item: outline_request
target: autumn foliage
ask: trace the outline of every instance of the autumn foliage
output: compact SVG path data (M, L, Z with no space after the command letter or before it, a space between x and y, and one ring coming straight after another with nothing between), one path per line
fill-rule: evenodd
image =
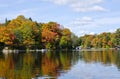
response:
M85 48L93 47L94 48L110 48L114 47L118 45L120 45L120 28L117 29L116 32L112 33L106 33L106 32L96 35L85 35L78 38L75 34L74 34L67 28L62 27L61 25L56 22L40 23L34 21L33 22L31 18L26 18L22 15L19 15L18 17L12 20L6 20L6 22L2 24L0 24L0 43L4 43L5 45L14 46L25 46L30 47L32 45L36 45L34 46L39 48L56 49L62 49L75 48L77 46L81 46Z
M30 19L25 18L23 15L21 15L19 16L15 19L11 20L10 21L3 24L0 24L0 42L10 46L21 45L26 46L35 45L42 48L54 49L61 48L60 43L62 36L64 36L68 39L66 40L68 43L69 39L70 41L71 35L72 34L70 30L62 27L61 29L61 25L55 22L42 23L38 23L33 21ZM67 46L65 48L69 47L71 46Z
M89 48L93 47L91 48L112 48L118 45L120 45L120 29L116 29L118 30L114 33L109 33L105 32L97 35L86 35L82 37L78 38L80 39L80 45L84 47L85 48L91 47Z

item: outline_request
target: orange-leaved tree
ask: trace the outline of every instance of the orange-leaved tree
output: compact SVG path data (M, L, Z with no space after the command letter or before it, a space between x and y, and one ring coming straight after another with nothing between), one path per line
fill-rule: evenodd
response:
M13 32L11 32L11 31L8 27L4 26L1 26L0 29L0 42L2 42L8 45L12 45L14 42L16 38Z

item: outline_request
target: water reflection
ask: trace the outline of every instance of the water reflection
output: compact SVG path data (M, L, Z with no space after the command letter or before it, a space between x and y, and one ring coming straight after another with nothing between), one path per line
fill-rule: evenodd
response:
M95 62L97 63L98 62L103 64L107 66L108 65L115 65L119 68L117 69L120 69L120 51L112 50L108 50L104 51L96 51L98 52L94 51L86 52L84 51L82 55L83 60L87 63L94 63L92 62L96 63Z
M61 76L62 76L70 71L78 63L82 65L83 64L79 62L81 61L85 62L87 65L87 63L91 63L95 64L96 63L100 63L105 66L115 65L118 69L119 71L120 67L120 51L110 50L106 50L108 51L94 51L72 52L58 52L60 51L55 52L51 51L53 52L40 53L42 52L22 53L16 53L0 54L0 76L1 78L14 79L37 79L35 78L42 79L56 79Z

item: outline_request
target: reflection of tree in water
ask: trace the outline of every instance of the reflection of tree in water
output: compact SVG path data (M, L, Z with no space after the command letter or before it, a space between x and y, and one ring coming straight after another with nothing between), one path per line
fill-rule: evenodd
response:
M57 77L58 76L62 74L60 73L66 73L69 69L70 71L71 65L72 67L72 62L75 62L75 59L74 61L72 60L76 58L74 57L73 56L72 52L60 52L56 51L58 52L49 52L45 53L42 57L42 66L41 66L43 77L45 75Z
M117 61L119 62L116 63L119 70L120 70L120 51L116 52L118 53L117 58L118 58Z
M99 62L105 65L109 65L113 64L117 66L119 70L120 68L120 51L111 50L108 50L104 51L88 51L90 52L86 51L80 53L82 53L82 57L85 62L88 63L95 62L93 63L98 62Z
M74 53L74 54L71 52L60 52L56 51L58 52L54 52L40 53L41 52L37 53L24 53L12 54L14 53L4 55L3 53L0 57L0 76L1 78L16 79L27 79L34 78L38 76L40 77L41 76L56 77L56 78L62 74L62 73L66 73L72 66L73 65L76 63L79 58L77 54L79 53Z
M4 59L3 56L1 60L0 58L0 77L5 78L10 77L8 78L12 78L13 74L14 75L13 71L15 64L14 66L14 62L12 56L13 55L9 55L8 53L7 58L5 57Z
M56 58L50 54L53 54L48 52L47 54L43 55L42 60L42 66L41 64L42 74L43 76L47 75L48 76L57 76L58 75L57 70L58 64L59 66L58 60L55 60Z
M54 52L40 53L41 52L34 53L36 52L30 53L23 53L13 54L13 53L5 55L3 54L0 55L0 76L1 78L14 79L29 79L39 77L43 77L47 76L48 77L52 77L56 78L61 75L66 73L74 66L72 65L78 64L76 63L80 60L83 61L87 63L101 63L105 65L109 65L113 64L116 65L120 70L120 51L110 50L106 51L93 51L87 52L89 51L79 52L62 52L64 51L58 52L60 51Z

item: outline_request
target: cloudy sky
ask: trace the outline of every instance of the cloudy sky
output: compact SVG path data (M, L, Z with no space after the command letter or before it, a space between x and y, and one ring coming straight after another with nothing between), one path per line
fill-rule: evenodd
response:
M57 22L65 27L69 28L70 30L76 34L76 35L81 36L85 34L96 34L104 32L113 32L118 28L120 28L120 0L0 0L0 23L3 23L5 19L6 18L11 19L15 18L19 15L23 15L28 18L28 17L32 17L33 20L39 22L46 22L53 21Z

